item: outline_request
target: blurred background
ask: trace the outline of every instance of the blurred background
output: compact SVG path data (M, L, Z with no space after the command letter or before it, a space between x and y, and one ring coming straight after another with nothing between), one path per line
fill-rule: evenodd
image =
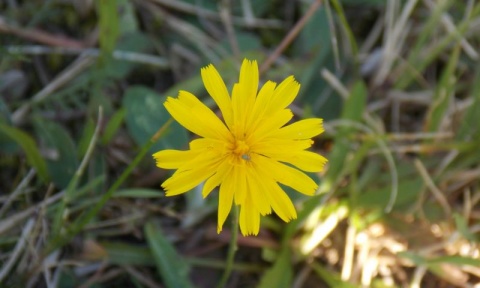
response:
M230 89L237 80L242 59L257 60L261 69L261 82L271 80L279 82L291 74L302 84L300 93L291 108L297 118L322 117L327 131L315 139L313 150L330 159L324 173L314 176L320 187L314 198L287 191L296 204L299 219L286 224L274 215L263 217L258 237L240 237L231 275L225 287L480 287L480 190L480 2L472 0L285 0L130 0L2 0L0 8L0 287L214 287L223 273L231 231L228 219L221 234L216 234L217 194L202 200L201 187L181 196L166 198L159 185L172 173L155 167L151 154L161 149L186 149L193 135L170 119L163 106L166 96L176 96L179 90L191 91L218 113L201 80L200 67L214 63Z

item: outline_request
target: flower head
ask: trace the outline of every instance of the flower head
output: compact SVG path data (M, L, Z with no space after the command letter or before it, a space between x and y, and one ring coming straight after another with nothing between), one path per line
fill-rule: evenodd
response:
M257 235L260 227L260 215L267 215L273 211L282 219L287 222L297 217L296 211L290 199L279 184L288 186L306 195L314 195L318 185L300 169L309 172L320 172L327 161L323 156L306 150L313 144L311 138L324 132L322 119L316 118L303 120L287 125L294 115L288 107L297 95L300 87L292 75L278 84L268 80L258 92L259 78L258 67L256 61L244 60L241 67L239 81L234 86L230 97L224 82L212 64L202 68L201 75L206 89L218 106L223 116L223 121L194 95L185 91L180 91L177 98L168 97L164 105L173 118L187 129L200 137L189 143L189 151L165 150L152 154L159 168L178 170L162 184L168 197L186 192L204 182L202 193L205 198L219 185L218 221L217 232L220 232L233 204L240 206L240 228L243 235Z

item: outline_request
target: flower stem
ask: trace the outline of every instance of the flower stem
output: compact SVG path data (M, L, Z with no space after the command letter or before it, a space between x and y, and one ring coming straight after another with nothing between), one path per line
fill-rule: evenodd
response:
M223 274L216 288L224 288L230 276L233 267L234 259L235 254L237 249L238 230L239 214L239 209L237 205L233 205L233 215L231 233L231 237L228 250L226 266Z

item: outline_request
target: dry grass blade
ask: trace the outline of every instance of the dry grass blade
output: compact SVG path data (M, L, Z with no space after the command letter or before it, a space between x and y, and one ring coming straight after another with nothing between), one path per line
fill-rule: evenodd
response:
M0 271L0 282L2 282L7 275L8 275L18 259L19 258L22 251L25 247L27 245L25 245L31 232L33 228L35 223L35 219L34 218L30 218L27 222L23 228L22 233L7 261L5 262Z

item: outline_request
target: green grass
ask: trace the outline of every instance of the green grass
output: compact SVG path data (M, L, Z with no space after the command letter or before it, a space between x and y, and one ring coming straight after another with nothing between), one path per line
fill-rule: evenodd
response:
M480 4L475 1L383 1L374 0L288 1L146 1L77 1L78 7L65 1L10 1L0 4L0 177L0 287L215 287L226 269L232 268L225 287L471 287L480 281L479 245L480 169L480 38L478 31ZM303 86L292 108L297 118L324 117L326 132L315 139L313 150L329 158L328 168L317 177L319 192L312 198L290 193L297 207L298 219L286 224L275 216L263 217L258 237L239 237L237 245L228 245L233 234L228 220L221 234L216 233L216 192L202 200L201 189L194 189L184 196L165 197L159 185L171 174L155 167L151 154L161 149L186 149L193 136L169 117L162 103L180 90L191 91L213 109L217 109L201 83L200 68L212 62L230 87L235 83L242 58L256 59L262 68L261 80L278 81L293 74ZM226 264L229 247L237 248L233 264Z

